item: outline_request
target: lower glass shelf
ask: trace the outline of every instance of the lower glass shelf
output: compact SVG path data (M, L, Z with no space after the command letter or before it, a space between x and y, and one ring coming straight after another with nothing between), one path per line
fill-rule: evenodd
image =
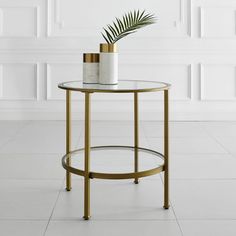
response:
M93 178L106 179L128 179L139 178L148 176L156 174L164 171L164 155L156 151L149 149L140 147L136 148L132 146L125 146L113 145L111 146L95 146L90 148L90 158L91 166L89 176L92 180ZM71 173L82 176L85 176L85 172L82 168L84 164L84 148L82 148L70 152L70 153L63 156L62 161L62 165L65 169ZM137 149L139 164L139 172L134 172L134 154ZM97 170L105 167L113 168L113 172L109 172L102 170L101 172L93 171L95 166ZM67 165L67 159L71 157L71 165ZM152 166L155 165L155 167L149 168L149 166ZM147 167L147 169L143 169L143 167Z

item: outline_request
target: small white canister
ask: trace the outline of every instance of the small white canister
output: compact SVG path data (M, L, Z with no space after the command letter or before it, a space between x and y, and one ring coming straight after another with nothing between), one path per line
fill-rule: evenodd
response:
M116 44L108 44L104 43L106 44L100 44L100 54L99 73L99 82L100 84L109 85L113 85L118 83L118 57L117 48Z
M99 53L84 53L83 56L83 83L90 84L99 83Z

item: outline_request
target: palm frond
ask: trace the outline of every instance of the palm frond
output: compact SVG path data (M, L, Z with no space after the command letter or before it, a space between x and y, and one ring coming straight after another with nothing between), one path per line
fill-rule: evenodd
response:
M134 10L133 12L129 12L124 15L123 15L121 19L117 18L114 20L112 25L107 25L107 28L103 28L104 32L105 33L101 33L103 37L107 43L111 44L115 43L122 38L130 34L134 33L139 29L144 27L155 23L156 19L154 15L152 14L147 14L144 9L142 12Z

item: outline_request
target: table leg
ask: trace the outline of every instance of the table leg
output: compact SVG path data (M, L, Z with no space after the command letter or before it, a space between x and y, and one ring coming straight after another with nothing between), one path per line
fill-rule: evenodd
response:
M169 104L168 90L164 90L164 158L165 156L164 165L164 208L167 209L169 208L169 106L168 108Z
M68 154L71 150L71 91L67 90L66 93L66 154ZM71 190L71 173L67 171L66 172L66 190L69 191ZM69 167L71 164L71 157L69 157L66 162Z
M84 168L85 172L84 181L84 218L85 220L89 220L90 216L90 180L89 176L90 166L90 93L86 92L85 95L85 134L84 139L85 141L84 146L85 144L84 151Z
M135 173L138 172L138 155L139 139L138 141L139 136L138 131L139 133L138 116L138 93L134 93L134 145L135 149L134 156L134 165ZM134 183L137 184L139 183L139 179L137 178L135 178Z

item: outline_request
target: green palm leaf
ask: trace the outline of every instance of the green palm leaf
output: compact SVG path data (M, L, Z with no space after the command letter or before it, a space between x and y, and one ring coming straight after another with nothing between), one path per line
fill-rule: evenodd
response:
M127 14L123 15L121 19L117 18L115 19L117 20L113 21L113 25L107 25L107 28L102 28L104 29L104 33L102 33L103 38L104 38L107 43L111 44L115 43L122 38L130 34L134 33L139 29L144 27L155 23L156 19L153 14L147 14L144 9L144 11L140 12L139 9L137 12L136 10L132 12L128 12Z

